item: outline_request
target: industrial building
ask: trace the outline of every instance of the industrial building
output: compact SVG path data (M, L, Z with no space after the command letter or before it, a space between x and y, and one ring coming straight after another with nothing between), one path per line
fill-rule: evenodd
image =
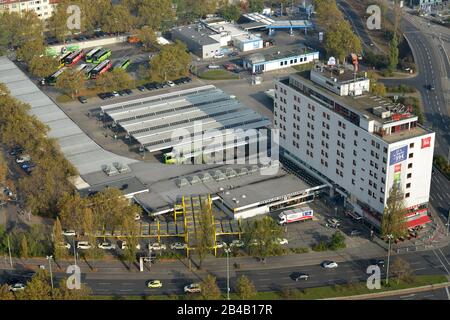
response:
M435 134L419 125L417 116L412 113L411 108L368 93L370 82L364 75L354 73L353 69L341 66L328 66L318 62L311 71L293 75L278 81L275 86L274 117L274 125L280 129L280 143L284 156L318 178L333 185L333 190L358 214L371 224L379 228L391 187L396 183L403 192L404 202L407 209L407 226L411 228L430 221L427 212L430 188Z
M107 120L113 121L113 126L126 132L128 138L134 140L143 148L150 152L160 151L173 149L176 145L179 149L191 151L197 145L204 150L215 142L223 142L233 135L233 129L246 130L263 128L271 124L271 121L241 103L234 97L229 95L212 85L199 87L110 105L100 107ZM234 147L233 143L226 145L221 144L214 147L214 151L221 151L225 149ZM183 133L181 142L178 133Z
M213 36L217 35L217 33L213 31L208 29L201 25L189 25L187 26L183 26L177 27L172 29L172 38L184 42L189 50L190 51L203 59L213 58L216 55L220 53L222 45L220 40L215 39Z
M311 63L319 59L319 52L311 50L305 47L294 49L281 52L280 51L276 51L269 53L255 53L243 58L243 67L254 73L259 73L282 69L308 63Z

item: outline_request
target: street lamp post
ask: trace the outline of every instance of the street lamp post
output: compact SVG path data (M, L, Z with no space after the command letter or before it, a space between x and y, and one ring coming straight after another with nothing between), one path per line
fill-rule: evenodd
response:
M10 240L8 235L7 238L8 245L9 259L11 268L13 267L12 258L11 251Z
M227 300L230 300L230 290L229 277L230 279L229 274L229 254L231 250L229 249L225 249L225 250L227 257Z
M447 234L446 234L448 237L449 233L450 219L450 209L448 213L447 226Z
M51 282L52 292L54 289L53 278L51 265L51 261L53 257L51 254L50 256L48 256L46 257L49 262L49 267Z
M388 235L387 236L389 241L388 250L388 259L387 263L386 280L386 285L388 284L389 278L389 273L390 259L391 243L391 239L394 237L392 236L394 235L390 234Z

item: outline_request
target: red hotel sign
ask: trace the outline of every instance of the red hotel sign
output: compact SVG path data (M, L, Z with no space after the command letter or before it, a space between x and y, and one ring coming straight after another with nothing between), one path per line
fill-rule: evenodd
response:
M422 141L422 149L430 147L431 143L431 137L426 137L428 138L423 138Z

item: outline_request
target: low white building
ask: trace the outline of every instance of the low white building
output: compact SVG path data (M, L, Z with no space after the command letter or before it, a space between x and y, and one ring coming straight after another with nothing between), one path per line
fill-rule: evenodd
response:
M244 58L243 63L244 68L248 69L253 73L269 72L270 71L286 68L294 66L313 62L319 59L319 51L310 51L305 48L299 48L299 49L280 52L279 51L272 53L256 53Z

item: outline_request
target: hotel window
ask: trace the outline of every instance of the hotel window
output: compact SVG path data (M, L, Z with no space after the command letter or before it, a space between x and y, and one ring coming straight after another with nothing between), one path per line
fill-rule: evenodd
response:
M406 189L407 187L408 189L411 187L411 183L407 183L406 185Z
M409 164L408 165L408 169L411 169L413 166L413 164L411 163Z
M410 143L409 147L412 148L414 148L414 143Z
M407 177L409 180L412 176L412 174L410 173L409 174L408 172Z
M409 198L410 197L410 193L406 193L405 196L405 198Z

